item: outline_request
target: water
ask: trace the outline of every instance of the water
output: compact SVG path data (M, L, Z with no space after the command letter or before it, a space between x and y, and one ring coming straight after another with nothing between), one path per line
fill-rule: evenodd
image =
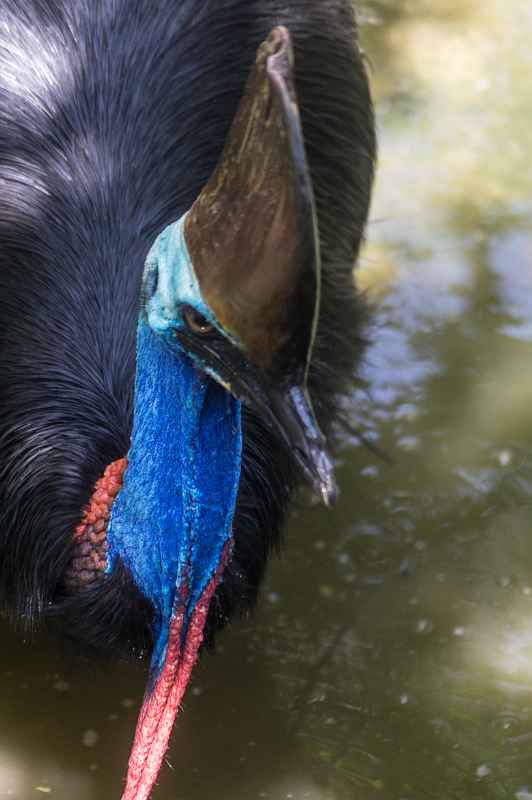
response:
M532 798L532 170L530 166L532 7L528 0L376 0L363 6L363 39L371 62L381 141L379 181L359 280L379 307L366 369L372 392L354 398L353 417L393 460L383 463L354 440L344 442L339 473L344 498L333 513L314 507L300 509L291 520L282 559L275 562L257 614L221 636L219 653L199 665L154 800L375 800L483 800ZM0 703L0 799L117 800L144 683L144 675L132 667L83 664L43 642L29 648L2 628Z

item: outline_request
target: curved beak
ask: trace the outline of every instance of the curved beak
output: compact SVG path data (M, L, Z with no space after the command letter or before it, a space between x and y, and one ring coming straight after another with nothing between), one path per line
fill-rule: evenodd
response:
M318 424L306 384L306 376L300 373L294 382L279 380L276 376L261 370L247 361L239 350L217 333L209 340L198 339L183 331L176 331L175 337L209 374L237 399L250 408L254 409L273 431L277 433L292 453L306 480L327 507L334 505L339 493L334 474L334 465L328 452L326 440Z
M334 465L326 447L326 440L318 425L307 390L301 387L293 387L285 392L270 392L270 407L277 428L286 442L291 447L296 459L309 483L328 508L335 504L338 495L338 488L334 475Z
M293 454L306 480L328 508L336 502L339 492L334 475L334 466L326 446L326 440L318 425L307 389L304 385L282 389L266 387L264 381L255 381L252 390L245 380L232 380L231 391L246 404L256 409L260 414L281 437Z

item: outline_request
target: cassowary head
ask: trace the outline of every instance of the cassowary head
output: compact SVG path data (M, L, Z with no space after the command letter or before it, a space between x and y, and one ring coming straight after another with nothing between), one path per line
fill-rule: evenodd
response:
M163 338L170 347L191 357L197 366L223 386L232 396L256 409L293 450L303 472L328 505L334 494L331 465L324 449L324 441L316 423L307 390L307 378L319 312L321 269L316 215L293 81L293 55L287 30L278 27L259 50L257 61L217 170L188 213L162 233L148 255L143 291L144 323Z
M328 505L335 495L331 463L309 399L307 382L320 302L320 259L315 206L303 141L293 78L293 55L288 31L277 27L261 48L217 169L189 211L161 232L149 252L143 277L137 338L133 428L128 456L109 465L99 482L75 534L77 554L69 569L68 581L73 590L94 579L94 573L126 569L142 596L154 606L153 649L150 680L131 756L125 798L146 798L159 769L177 711L200 647L210 601L222 577L232 546L232 525L240 479L242 450L241 403L253 408L291 450L302 474Z

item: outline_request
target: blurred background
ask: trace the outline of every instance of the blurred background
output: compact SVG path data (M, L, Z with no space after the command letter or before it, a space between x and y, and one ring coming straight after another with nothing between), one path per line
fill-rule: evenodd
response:
M367 244L357 276L378 310L364 374L370 388L353 397L353 422L391 458L390 464L378 459L354 438L344 442L339 472L343 495L334 513L303 504L291 519L281 560L275 560L257 614L222 635L217 656L204 658L196 672L154 800L451 800L532 799L532 124L532 5L529 0L364 0L359 6L362 40L369 59L379 124L380 167ZM134 667L81 664L45 642L30 649L2 626L0 681L0 798L27 800L48 795L59 800L118 800L145 676Z

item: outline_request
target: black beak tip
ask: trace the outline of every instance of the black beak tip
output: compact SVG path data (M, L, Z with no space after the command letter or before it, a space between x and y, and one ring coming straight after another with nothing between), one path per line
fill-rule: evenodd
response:
M312 486L319 497L327 508L331 508L335 506L339 495L339 488L334 475L334 468L332 460L325 449L317 448L311 448L310 457L310 463L307 461L307 467Z
M326 482L322 482L319 488L319 492L325 506L330 509L336 505L339 495L339 488L337 483L333 476Z

